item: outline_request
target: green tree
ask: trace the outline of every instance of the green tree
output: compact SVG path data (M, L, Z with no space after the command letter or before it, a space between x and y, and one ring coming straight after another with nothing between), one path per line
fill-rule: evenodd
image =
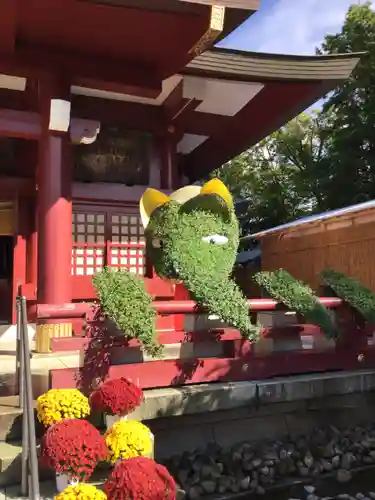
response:
M331 111L331 132L327 152L329 158L325 189L329 194L326 201L326 208L336 208L375 198L375 17L375 13L369 3L350 7L341 32L335 35L327 35L318 54L333 54L355 52L366 52L350 79L338 87L326 103L323 112Z
M244 232L253 231L270 227L295 219L314 210L319 210L326 203L321 193L324 180L326 157L326 142L328 135L327 115L315 113L311 115L303 113L280 129L253 147L229 162L212 174L221 178L231 191L235 198L239 203L240 210L239 214Z
M244 232L252 232L287 222L305 214L339 208L375 198L375 13L368 4L350 6L341 32L335 35L327 35L321 48L317 50L317 54L362 53L361 59L351 78L339 86L328 98L322 112L301 115L261 142L225 165L213 174L219 176L229 187L237 200L246 200L241 206Z

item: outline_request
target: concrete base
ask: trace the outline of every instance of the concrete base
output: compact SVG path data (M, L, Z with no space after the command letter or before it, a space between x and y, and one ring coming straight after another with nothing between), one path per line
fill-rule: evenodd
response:
M321 426L334 425L339 428L347 428L366 423L372 422L375 409L375 395L354 394L307 401L301 401L265 404L259 407L243 408L179 417L150 420L144 422L150 427L157 437L155 444L155 460L164 460L187 451L194 451L198 449L203 449L208 445L214 443L227 448L242 442L256 442L293 438L310 433L317 427Z
M145 402L133 413L127 418L141 420L151 420L161 418L208 413L243 408L258 408L263 404L294 402L303 400L307 401L341 395L368 393L375 390L375 370L364 370L355 372L333 372L269 379L271 380L230 383L217 383L193 385L176 388L154 389L145 391Z
M156 447L155 452L157 460L168 458L172 455L201 448L212 442L228 447L242 441L256 441L282 438L286 436L294 437L310 432L318 425L332 424L345 427L372 421L375 410L375 371L332 373L289 377L257 382L243 382L232 384L207 384L177 389L173 388L146 391L144 404L128 418L144 419L156 436Z

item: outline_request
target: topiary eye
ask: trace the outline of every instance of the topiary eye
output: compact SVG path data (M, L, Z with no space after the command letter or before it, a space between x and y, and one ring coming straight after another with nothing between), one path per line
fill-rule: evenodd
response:
M228 243L228 239L227 237L223 235L214 234L208 236L202 237L202 241L206 242L207 243L218 245L224 245Z
M152 246L155 248L159 248L159 249L163 247L163 242L161 238L157 238L157 237L152 239Z

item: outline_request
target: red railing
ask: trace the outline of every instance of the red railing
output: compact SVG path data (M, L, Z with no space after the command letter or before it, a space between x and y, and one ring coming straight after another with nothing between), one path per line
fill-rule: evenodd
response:
M69 368L51 371L52 387L75 387L79 380L85 380L89 386L93 379L108 376L112 377L123 376L136 380L142 387L158 387L207 382L248 380L332 370L350 370L375 367L375 349L372 342L373 325L367 325L337 297L323 297L319 300L328 308L335 310L340 336L336 342L328 342L318 326L301 323L290 325L264 328L259 343L251 344L242 338L239 332L233 328L215 327L175 329L176 322L172 319L178 315L197 318L204 311L192 300L153 301L157 315L157 330L159 342L166 345L166 357L161 360L152 360L139 354L139 341L117 335L95 315L95 311L88 304L38 305L37 312L39 322L48 321L87 320L86 336L52 339L52 351L82 350L83 362L80 369ZM286 311L285 307L271 299L250 299L250 311L253 315ZM168 349L174 352L172 357Z
M179 301L154 301L153 303L154 307L158 314L193 314L200 310L195 301L189 300ZM251 312L272 311L277 310L286 310L285 306L272 299L248 299L249 308ZM320 302L328 308L336 308L342 304L342 300L335 297L321 297Z
M91 308L90 304L84 303L69 303L67 304L54 305L48 304L41 304L37 306L38 318L43 319L58 318L79 317L88 314ZM154 309L159 315L180 314L194 314L198 312L204 312L204 308L198 306L196 302L191 300L159 301L157 300L152 302ZM265 312L279 310L289 310L284 305L272 299L248 299L249 308L250 312ZM335 297L320 297L319 300L324 306L331 309L335 309L343 305L342 299Z

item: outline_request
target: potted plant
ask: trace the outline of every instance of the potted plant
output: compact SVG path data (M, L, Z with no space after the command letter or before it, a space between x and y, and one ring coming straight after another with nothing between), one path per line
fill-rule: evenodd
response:
M95 500L106 500L107 497L105 493L94 486L90 484L78 483L79 484L69 486L60 493L54 497L54 500L88 500L86 499Z
M55 424L48 428L42 440L41 447L41 465L47 467L55 469L56 473L56 484L59 492L63 491L68 485L75 485L80 482L87 480L92 474L95 468L98 463L105 460L108 452L104 438L94 426L85 420L71 419L66 419Z
M46 426L50 426L62 420L76 418L78 419L87 417L90 413L90 407L88 399L77 389L52 389L38 397L36 407L38 420Z
M108 461L115 464L118 460L127 459L139 456L152 456L153 454L154 437L149 428L140 422L133 420L118 420L113 424L111 428L107 430L104 436L108 451Z
M108 500L175 500L177 492L176 484L173 478L165 467L155 462L153 459L144 457L137 457L119 462L112 471L105 484L104 489L107 495Z
M143 391L137 386L126 378L119 378L117 379L110 379L101 384L99 388L92 393L90 397L90 403L92 410L100 411L106 414L105 415L107 428L110 428L114 422L120 419L126 419L128 414L132 412L140 405L143 400Z

